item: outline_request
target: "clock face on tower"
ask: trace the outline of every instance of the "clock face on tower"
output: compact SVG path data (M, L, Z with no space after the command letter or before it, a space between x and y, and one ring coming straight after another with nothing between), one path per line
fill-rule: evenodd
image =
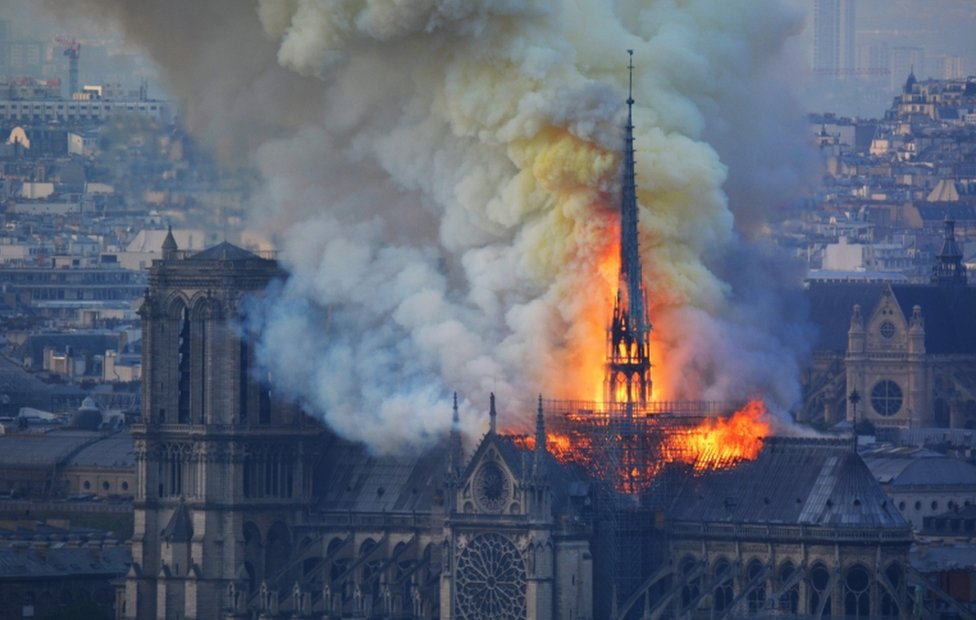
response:
M508 502L510 495L510 483L508 477L498 464L489 461L483 464L477 473L474 482L474 492L477 503L482 510L489 512L501 512Z

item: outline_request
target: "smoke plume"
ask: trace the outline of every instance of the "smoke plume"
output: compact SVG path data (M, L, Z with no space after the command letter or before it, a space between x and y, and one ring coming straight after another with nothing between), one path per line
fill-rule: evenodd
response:
M801 28L802 16L787 0L402 0L259 0L256 6L232 0L83 1L79 5L115 18L158 59L199 127L225 144L240 144L252 127L276 126L277 136L262 135L253 156L265 181L253 207L254 224L275 236L291 277L256 314L260 356L279 390L298 398L339 433L385 452L422 446L450 425L450 393L458 391L469 432L480 433L488 392L498 394L501 424L517 427L530 418L534 396L592 399L600 397L606 326L616 285L617 192L627 80L626 49L635 50L634 90L641 243L653 325L654 398L735 399L763 395L774 410L783 412L798 399L798 368L808 344L796 291L800 276L764 238L763 225L795 187L805 165L785 77L784 43Z

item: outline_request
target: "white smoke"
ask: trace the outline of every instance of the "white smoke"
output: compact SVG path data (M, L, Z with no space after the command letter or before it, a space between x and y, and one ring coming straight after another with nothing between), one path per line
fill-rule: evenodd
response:
M232 107L215 130L247 131L247 119L273 119L291 135L265 140L253 155L266 183L254 202L254 221L276 237L291 277L259 314L260 355L279 389L297 397L343 435L385 452L421 446L448 428L452 391L464 396L463 410L483 412L490 391L498 393L501 423L512 427L529 418L535 394L590 399L592 361L580 356L603 353L604 324L611 305L600 265L615 230L627 48L635 51L634 89L641 241L658 351L655 370L659 396L726 399L763 395L780 411L798 398L798 366L807 347L791 287L798 277L755 231L803 172L781 57L783 43L800 29L802 15L786 0L519 1L515 0L259 0L257 8L216 0L205 11L189 0L140 2L158 8L160 23L150 28L124 0L89 0L84 5L109 11L130 27L173 75L174 87L196 101L201 118L215 118L221 101ZM230 68L217 89L207 87L198 70L167 61L168 46L182 46L181 58L215 49ZM259 23L273 45L244 36ZM482 428L483 414L466 414L471 434ZM176 28L184 20L200 20L193 28L209 41ZM226 11L231 31L217 27ZM281 67L266 63L271 52Z

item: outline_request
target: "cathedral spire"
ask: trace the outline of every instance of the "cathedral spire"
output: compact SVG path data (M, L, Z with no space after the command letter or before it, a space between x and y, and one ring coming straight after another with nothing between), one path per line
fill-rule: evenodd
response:
M621 261L620 284L626 287L629 314L637 329L641 329L648 323L644 305L643 283L638 238L638 209L636 193L636 183L633 114L633 50L628 50L629 58L628 70L629 80L627 104L628 108L625 135L621 206L621 220L620 241Z
M614 403L644 405L651 397L650 353L649 348L651 326L647 313L639 246L638 213L635 164L633 113L633 50L629 50L627 114L624 144L620 206L620 269L616 299L608 337L608 356L606 383L607 400Z

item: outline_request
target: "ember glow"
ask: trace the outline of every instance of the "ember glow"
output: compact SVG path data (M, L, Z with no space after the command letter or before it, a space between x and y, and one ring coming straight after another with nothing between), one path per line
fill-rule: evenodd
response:
M762 400L753 400L730 415L700 416L677 415L663 411L669 403L662 403L662 411L646 413L630 418L622 417L619 411L608 413L577 409L573 414L552 416L547 423L547 450L561 463L579 465L595 478L610 482L617 492L634 495L646 490L663 468L670 464L686 464L696 473L737 466L740 462L756 458L770 432L769 414ZM512 435L515 444L524 449L532 450L536 444L532 435Z
M756 459L762 447L762 440L769 434L770 428L764 403L760 400L754 400L728 418L720 418L707 419L687 433L672 436L669 441L679 444L680 449L675 451L679 459L694 467L696 471L705 471L733 466L741 461Z

